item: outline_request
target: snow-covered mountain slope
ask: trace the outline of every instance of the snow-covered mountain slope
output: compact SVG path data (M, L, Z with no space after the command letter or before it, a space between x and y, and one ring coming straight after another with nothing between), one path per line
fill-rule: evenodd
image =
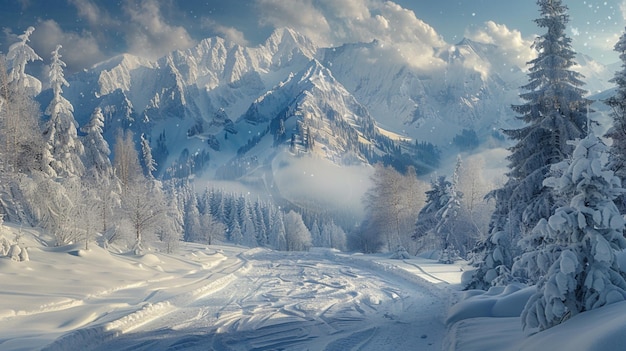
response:
M418 140L431 142L441 146L449 143L454 136L463 129L472 129L485 136L493 128L508 123L512 116L508 105L517 100L518 87L524 76L520 68L516 67L503 78L503 72L494 68L498 63L490 62L491 52L496 51L498 47L478 43L465 39L457 45L439 51L438 56L445 64L437 68L425 71L411 65L410 60L399 56L398 51L388 44L376 41L366 44L351 44L325 51L323 62L330 67L335 75L371 112L374 117L384 126Z
M524 68L513 66L505 60L506 53L496 46L465 39L455 45L434 49L433 63L426 68L415 64L391 43L379 41L349 44L333 48L320 48L310 40L290 29L278 29L260 46L245 47L218 37L204 39L193 48L173 52L155 61L150 61L126 54L106 61L69 78L70 85L65 94L75 107L75 117L82 126L95 107L101 107L105 116L105 136L112 145L116 129L129 128L150 138L160 174L185 175L202 170L224 178L238 178L254 170L255 165L271 165L271 156L287 150L294 156L306 154L337 164L370 163L384 158L415 158L414 142L435 144L444 153L456 153L460 150L452 146L454 137L465 129L475 131L481 143L489 145L495 130L517 125L509 105L519 102L519 87L526 83ZM579 70L590 73L594 91L608 86L608 69L585 57Z

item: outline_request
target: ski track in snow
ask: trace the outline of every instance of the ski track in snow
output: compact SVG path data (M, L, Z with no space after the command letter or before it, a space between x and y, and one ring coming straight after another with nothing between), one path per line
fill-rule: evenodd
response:
M444 290L396 265L339 254L329 251L281 253L263 249L252 249L221 261L212 267L188 274L191 282L168 285L167 281L144 283L154 285L151 295L142 297L143 303L111 320L100 322L85 321L84 325L60 337L42 349L47 350L293 350L439 350L445 333L443 317L447 307L447 294ZM417 265L404 261L411 266L425 272Z

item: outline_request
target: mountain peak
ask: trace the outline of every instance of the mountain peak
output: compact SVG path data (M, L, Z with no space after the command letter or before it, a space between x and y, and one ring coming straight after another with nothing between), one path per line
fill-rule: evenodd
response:
M91 68L98 70L111 70L119 66L123 66L127 69L131 70L135 68L143 66L146 67L153 67L154 63L147 59L135 55L124 53L113 57L105 61L98 63Z
M318 48L314 42L305 36L290 28L277 28L268 38L263 45L273 56L282 57L286 56L290 59L296 51L298 52L308 59L312 59L316 55Z

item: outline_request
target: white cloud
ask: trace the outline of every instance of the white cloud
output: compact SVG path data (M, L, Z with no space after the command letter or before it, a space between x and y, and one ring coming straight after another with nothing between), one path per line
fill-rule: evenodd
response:
M273 26L277 28L284 27L289 27L297 30L322 45L326 45L330 44L327 35L331 29L323 13L316 8L312 0L257 0L256 3L260 11L259 21L261 25Z
M141 0L139 1L127 0L124 6L124 11L130 18L130 23L126 33L126 39L129 52L136 55L152 59L158 58L176 49L185 49L193 46L195 42L184 27L169 24L162 15L160 5L157 0Z
M215 32L219 35L226 39L230 40L242 46L248 46L249 44L248 40L246 40L244 33L234 27L230 27L224 26L206 17L202 19L202 27L210 29Z
M435 48L447 46L444 40L432 27L416 17L414 12L390 1L360 0L255 0L260 13L261 25L280 27L290 27L309 37L322 46L337 46L345 43L360 42L369 42L376 39L397 49L400 56L408 62L418 67L425 67L439 60L434 57Z
M58 23L53 20L45 20L38 23L35 31L31 37L31 44L33 48L45 61L49 60L50 54L55 48L59 44L63 46L61 53L65 62L70 70L76 70L89 67L94 63L104 59L105 55L101 51L97 42L90 32L64 32Z
M95 3L91 0L67 0L76 7L79 17L86 20L92 28L100 28L104 26L109 26L114 25L118 26L122 24L119 21L114 19L108 12L101 8Z
M497 45L501 50L502 55L501 58L505 63L515 65L524 68L527 62L533 59L536 55L535 51L531 48L533 42L533 38L523 38L520 31L509 29L505 24L498 24L492 21L486 21L483 27L475 29L471 31L466 31L465 37L478 42Z

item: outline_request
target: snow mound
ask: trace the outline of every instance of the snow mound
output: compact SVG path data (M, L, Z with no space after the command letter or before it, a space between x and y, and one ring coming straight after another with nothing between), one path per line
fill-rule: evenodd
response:
M465 319L484 317L519 317L526 303L530 297L535 291L535 287L528 287L523 284L515 283L504 287L493 287L489 291L485 292L477 290L472 290L466 293L465 299L450 308L446 321L446 325L451 325Z
M145 265L150 266L155 266L161 263L161 261L157 255L149 253L145 254L140 257L139 257L138 261Z

